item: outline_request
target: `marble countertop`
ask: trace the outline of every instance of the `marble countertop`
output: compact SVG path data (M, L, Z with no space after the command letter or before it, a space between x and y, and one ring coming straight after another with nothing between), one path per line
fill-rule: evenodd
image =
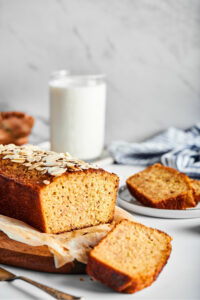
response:
M199 277L200 263L199 255L200 251L200 218L194 219L161 219L143 216L134 214L135 219L145 225L157 228L166 232L173 237L172 248L172 254L167 264L156 281L149 287L135 294L129 295L117 293L97 282L91 281L87 275L67 275L49 274L31 271L10 267L5 267L9 270L19 275L23 275L52 287L77 296L81 296L85 299L90 300L96 300L101 299L108 300L112 298L123 300L127 299L190 299L200 299ZM53 299L53 298L34 287L19 280L14 282L0 282L1 294L0 299L5 300L18 299L22 300L43 299ZM130 175L140 170L139 168L129 166L109 165L104 168L110 171L117 173L120 177L120 185L124 184L126 178Z

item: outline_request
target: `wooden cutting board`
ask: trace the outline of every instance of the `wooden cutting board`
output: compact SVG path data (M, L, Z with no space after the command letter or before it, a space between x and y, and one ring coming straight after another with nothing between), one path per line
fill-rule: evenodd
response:
M23 243L17 242L8 238L4 233L0 231L0 263L12 266L20 267L33 270L47 272L66 274L81 274L85 273L85 265L76 261L66 264L62 267L57 269L54 265L53 255L49 251L47 246L38 246L36 247L27 245Z

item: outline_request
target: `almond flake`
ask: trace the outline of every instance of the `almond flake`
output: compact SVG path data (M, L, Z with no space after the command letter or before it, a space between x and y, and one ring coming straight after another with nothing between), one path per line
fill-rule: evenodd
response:
M47 185L51 183L50 182L49 180L43 180L43 183Z
M11 159L12 162L20 163L24 163L25 161L26 160L18 159Z

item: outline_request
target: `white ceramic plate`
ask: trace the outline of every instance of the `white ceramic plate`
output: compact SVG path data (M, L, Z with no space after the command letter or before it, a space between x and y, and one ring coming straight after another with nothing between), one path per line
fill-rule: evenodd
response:
M122 186L119 190L118 197L118 203L124 208L130 211L143 215L162 218L169 218L174 219L183 218L181 219L188 218L199 218L200 216L200 203L194 208L189 208L185 210L176 210L160 209L147 207L138 202L129 192L126 186Z

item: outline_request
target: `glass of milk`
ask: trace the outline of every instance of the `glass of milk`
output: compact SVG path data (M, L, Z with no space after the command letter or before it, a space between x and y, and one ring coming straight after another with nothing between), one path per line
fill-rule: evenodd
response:
M68 152L74 156L84 160L90 160L98 157L101 155L104 145L105 117L106 95L106 90L105 75L96 75L80 76L72 75L66 72L60 71L62 73L51 76L50 83L50 124L51 150L59 152Z

